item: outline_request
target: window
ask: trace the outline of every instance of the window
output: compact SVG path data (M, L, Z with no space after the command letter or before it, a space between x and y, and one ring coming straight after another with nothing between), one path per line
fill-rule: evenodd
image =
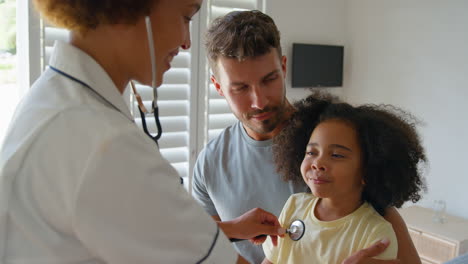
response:
M0 90L2 94L0 98L0 145L2 143L7 131L8 125L13 114L15 107L19 100L20 96L17 83L17 58L16 35L16 0L0 0Z
M164 75L164 83L158 89L158 102L163 133L159 142L161 154L173 165L184 180L185 187L190 189L190 176L198 154L208 141L217 135L227 126L235 122L235 118L224 99L219 96L211 84L208 64L203 44L203 35L211 21L215 18L234 10L263 9L263 0L209 0L204 2L199 14L195 16L191 24L192 46L188 51L181 50L172 63L172 68ZM68 31L48 25L38 18L36 13L30 5L26 3L23 7L23 12L28 12L29 21L21 33L29 38L28 45L24 49L26 55L22 57L23 64L27 66L31 81L23 83L23 87L29 87L45 68L53 48L53 43L59 39L64 40L68 39ZM150 109L152 98L152 87L137 84L136 88L143 100L146 107ZM141 120L137 104L129 89L127 89L128 103L137 123L141 128ZM152 115L148 115L147 125L150 132L157 132L155 121Z

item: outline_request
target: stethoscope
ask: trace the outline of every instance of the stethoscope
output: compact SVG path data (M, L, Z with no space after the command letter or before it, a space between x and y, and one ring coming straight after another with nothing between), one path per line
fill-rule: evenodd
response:
M157 128L157 134L156 136L152 136L147 127L146 120L146 114L149 112L144 105L142 99L140 95L137 91L133 82L130 82L132 90L134 94L138 104L138 108L140 115L141 118L143 131L158 145L158 141L160 138L162 134L162 128L160 123L159 114L159 109L156 102L157 102L157 93L156 89L154 89L156 98L155 96L152 103L152 110L155 120Z
M142 126L145 133L158 145L158 141L162 134L162 128L160 123L159 114L159 109L157 103L158 95L157 91L156 72L156 64L154 47L153 34L151 23L149 16L148 15L145 19L149 48L151 62L152 72L152 85L153 91L152 112L154 116L157 128L157 132L156 136L152 136L147 127L146 120L146 114L149 112L144 105L142 101L141 97L137 91L133 82L130 82L133 92L137 101L140 114L142 122Z
M303 221L298 219L298 220L293 221L290 226L286 231L286 232L293 241L297 241L301 239L303 236L305 232L305 225Z
M305 225L303 221L298 219L296 220L294 220L290 225L288 229L286 229L286 233L287 233L291 240L296 241L300 240L303 236L305 232ZM247 239L243 239L231 238L230 241L233 242L237 242L242 241ZM260 235L256 237L258 238L260 237L264 237L267 235Z

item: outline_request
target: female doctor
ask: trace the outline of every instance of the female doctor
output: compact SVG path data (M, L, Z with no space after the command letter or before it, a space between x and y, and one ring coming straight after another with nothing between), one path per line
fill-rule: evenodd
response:
M161 155L154 141L137 128L122 95L131 79L155 87L161 84L164 72L170 68L171 61L181 47L187 50L190 46L189 23L200 7L202 0L109 0L91 1L35 0L35 4L43 16L53 23L71 30L70 43L57 42L48 68L35 83L17 108L0 155L0 263L215 263L234 263L237 257L225 236L233 238L251 238L260 234L277 235L283 233L275 217L259 209L253 210L234 220L217 224L188 196L179 183L177 173Z

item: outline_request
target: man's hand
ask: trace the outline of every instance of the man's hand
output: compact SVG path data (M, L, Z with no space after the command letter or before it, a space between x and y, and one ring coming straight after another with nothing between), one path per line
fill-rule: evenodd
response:
M273 244L277 246L277 236L283 236L285 233L285 229L281 227L276 216L259 208L255 208L230 221L218 222L218 224L223 231L229 238L248 239L255 243L263 243L266 237L254 238L257 236L265 234L271 236Z
M388 246L390 242L387 238L377 242L365 249L359 251L355 253L346 259L344 260L342 264L398 264L401 262L398 260L381 260L372 258L382 253Z

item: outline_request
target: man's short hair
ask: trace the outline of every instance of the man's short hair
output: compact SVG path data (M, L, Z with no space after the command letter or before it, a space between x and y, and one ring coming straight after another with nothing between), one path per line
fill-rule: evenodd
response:
M209 62L212 70L216 73L216 64L219 57L235 58L241 61L249 58L253 58L264 55L270 52L272 48L276 49L279 57L282 56L280 41L280 34L272 18L265 14L256 10L251 11L234 11L227 14L214 20L206 35L206 48Z

